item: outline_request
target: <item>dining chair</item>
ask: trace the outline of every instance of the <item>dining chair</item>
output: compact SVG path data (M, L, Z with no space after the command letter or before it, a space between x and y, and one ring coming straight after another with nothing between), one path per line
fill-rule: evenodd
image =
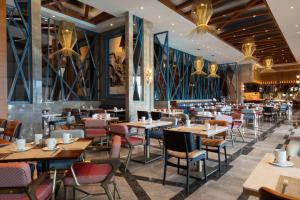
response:
M86 138L90 138L94 140L95 143L95 139L100 139L100 143L102 147L103 143L103 138L108 139L107 136L107 121L104 119L100 119L86 118L84 121L85 136ZM107 144L107 141L106 142Z
M177 167L177 172L179 175L180 169L185 169L187 173L186 174L186 193L189 193L189 188L190 170L191 166L198 162L203 161L203 168L205 181L207 181L206 164L206 152L200 149L196 149L195 145L194 136L191 132L181 132L168 130L164 130L164 167L163 181L163 185L165 185L167 169L167 166ZM177 158L177 163L169 161L171 157ZM179 160L186 160L186 165L181 165Z
M286 119L287 119L287 117L288 105L286 104L281 104L280 107L279 112L280 116Z
M218 167L219 175L221 172L221 150L223 149L224 151L225 163L227 163L227 157L226 142L226 138L227 132L223 132L223 133L218 134L215 136L219 136L223 138L223 139L212 138L208 138L202 137L202 145L203 145L202 149L205 150L206 150L207 154L206 155L208 159L208 152L210 152L217 153L218 157ZM219 120L207 120L209 121L206 121L212 125L224 126L228 126L228 125L227 121Z
M31 172L29 164L22 162L17 162L15 163L0 163L0 199L18 199L45 200L54 199L55 184L56 178L56 174L55 172L52 181L48 173L44 173L37 178L39 179L34 180L32 179Z
M109 127L109 132L112 136L116 135L121 136L122 146L128 148L129 150L125 166L125 172L126 172L131 158L132 156L132 152L134 148L134 147L146 145L145 144L144 138L139 137L136 135L138 135L137 133L131 134L129 131L127 126L122 124L110 124Z
M149 118L149 112L147 111L137 111L137 113L138 119L142 119L142 117L145 117L146 120L150 119Z
M67 117L65 116L70 116L71 114L72 109L70 108L63 108L62 112L62 116Z
M7 123L7 120L6 119L2 119L1 117L0 122L0 126L1 128L5 128Z
M265 120L269 119L270 123L272 121L276 121L276 112L275 112L273 107L268 106L264 106L266 107L263 107L263 116L264 120Z
M300 198L294 197L280 193L271 189L265 187L261 187L259 190L259 200L300 200Z
M162 117L162 112L154 111L153 112L152 110L151 115L152 120L160 120Z
M244 109L240 112L244 115L244 119L246 123L247 124L252 123L254 127L255 127L257 119L257 117L255 111L251 109Z
M242 132L241 130L244 124L243 114L239 113L233 113L232 115L232 119L231 132L234 133L234 129L235 131L236 129L242 138L243 142L245 142L243 130Z
M6 127L3 133L3 139L7 140L11 142L14 140L19 138L20 136L22 124L20 121L16 120L11 120L13 121L8 121L6 125Z
M121 137L115 135L112 139L112 144L110 152L110 155L108 159L93 159L88 162L82 162L74 163L71 168L66 174L63 180L65 192L65 199L68 199L68 188L71 187L73 188L73 199L77 199L76 196L76 191L82 192L82 193L87 195L81 198L83 199L92 196L101 195L101 193L91 193L81 187L93 184L98 184L104 189L107 196L109 200L114 200L116 191L119 198L120 196L117 185L115 179L115 175L121 164L120 157L121 141ZM113 195L109 188L109 184L113 184L114 188Z

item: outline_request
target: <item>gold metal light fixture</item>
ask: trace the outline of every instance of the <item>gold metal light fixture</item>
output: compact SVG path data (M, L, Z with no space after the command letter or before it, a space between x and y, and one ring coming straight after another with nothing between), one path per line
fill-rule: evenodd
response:
M272 56L269 56L265 57L263 61L263 66L264 64L265 69L262 70L261 73L267 73L276 71L272 69L272 68L274 64L274 62Z
M221 76L217 75L218 65L214 62L212 62L209 66L209 73L208 77L213 78L221 78L219 77Z
M194 60L194 65L195 71L190 75L195 76L203 76L207 75L203 70L204 65L204 61L202 57L196 57L195 62Z
M147 84L150 84L151 83L153 79L152 74L152 69L147 69L149 70L146 70L145 76Z
M191 33L190 36L195 35L193 34L199 35L203 34L207 32L215 32L215 28L213 26L209 26L208 24L213 14L213 8L211 0L195 0L193 1L192 12L192 16L194 20L196 27Z
M70 56L74 55L78 57L79 59L80 55L78 53L73 50L73 48L75 45L77 41L77 36L75 26L74 24L69 22L63 21L61 21L59 27L57 35L59 42L62 47L61 49L50 55L53 55L59 53L60 53L64 56Z
M253 38L246 38L243 43L242 45L242 49L241 49L244 55L243 61L244 60L255 60L257 59L253 57L254 51L255 53L256 47L255 42Z

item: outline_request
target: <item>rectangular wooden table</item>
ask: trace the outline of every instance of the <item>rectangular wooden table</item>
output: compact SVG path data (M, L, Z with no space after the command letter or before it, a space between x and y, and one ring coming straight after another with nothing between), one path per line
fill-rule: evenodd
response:
M16 149L16 144L12 143L8 145L1 148L0 149L0 162L17 162L26 161L24 162L31 161L43 161L41 162L52 160L67 160L76 159L80 157L81 155L86 149L90 144L93 140L85 139L78 139L78 140L70 144L63 144L61 143L56 146L60 147L55 151L44 151L41 146L34 146L30 144L26 144L26 147L30 147L30 149L26 151L22 152L15 152L12 150ZM59 142L63 139L58 139L56 140L61 140L57 142Z
M289 177L296 180L298 179L298 184L296 188L300 189L299 185L300 181L300 157L292 158L291 162L295 163L293 167L286 167L286 168L274 166L270 164L274 159L274 155L270 153L267 153L252 172L251 173L243 185L243 192L251 195L258 196L258 192L261 187L266 187L274 190L278 187L280 176ZM287 192L289 188L290 187L295 187L295 186L288 185L287 188ZM288 184L292 184L290 180ZM298 192L296 191L292 191L292 193L294 192ZM282 191L277 191L280 192Z
M139 162L148 163L156 160L162 158L162 155L158 155L150 152L150 133L151 129L156 128L169 126L173 124L172 122L166 121L152 121L152 123L146 122L133 122L123 123L123 124L128 126L129 127L141 128L145 130L145 139L146 143L144 146L144 155L142 159L137 159L139 158L131 159Z

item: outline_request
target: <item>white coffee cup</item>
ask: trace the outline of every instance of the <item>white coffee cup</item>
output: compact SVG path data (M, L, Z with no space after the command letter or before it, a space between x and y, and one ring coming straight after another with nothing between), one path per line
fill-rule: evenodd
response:
M25 150L25 148L26 140L24 139L18 139L16 140L17 150Z
M68 133L63 133L63 143L70 143L72 138L72 134Z
M34 139L34 141L36 145L40 144L43 137L43 134L35 134Z
M191 125L191 121L190 120L186 120L186 126L190 127L189 126Z
M209 130L210 128L210 124L209 123L205 123L205 130Z
M50 138L48 139L47 140L47 145L48 149L52 150L55 149L56 145L56 139L54 138Z
M274 162L281 163L285 163L287 159L287 155L285 150L283 149L275 149L275 152L274 150L275 157Z
M110 119L111 118L110 114L106 114L106 119Z
M143 122L145 122L146 118L144 115L141 120Z

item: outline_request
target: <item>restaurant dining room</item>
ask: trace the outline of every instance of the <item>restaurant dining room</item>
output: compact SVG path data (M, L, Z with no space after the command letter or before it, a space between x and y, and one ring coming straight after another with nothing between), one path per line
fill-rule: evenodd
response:
M82 199L139 200L300 200L300 0L82 0L0 0L0 147L0 200L77 200Z

